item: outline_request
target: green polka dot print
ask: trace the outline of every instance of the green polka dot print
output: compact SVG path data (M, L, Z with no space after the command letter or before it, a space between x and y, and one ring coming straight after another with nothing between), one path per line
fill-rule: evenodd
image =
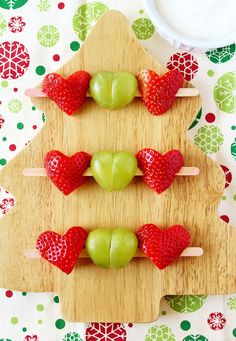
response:
M7 164L7 160L3 158L1 159L0 160L0 164L1 166L5 166Z
M44 306L42 304L38 304L36 308L39 312L42 312L44 310Z
M182 330L186 331L190 329L191 327L191 323L189 321L185 320L181 322L180 327Z
M12 317L11 319L11 323L14 325L16 325L18 322L18 318L16 317Z
M63 329L64 328L66 324L64 320L62 319L58 319L57 321L56 319L55 325L57 329Z
M70 47L72 51L78 51L80 47L80 43L76 41L72 41L74 42L71 42Z
M46 71L45 67L41 65L40 65L36 67L36 71L35 69L37 75L44 75Z

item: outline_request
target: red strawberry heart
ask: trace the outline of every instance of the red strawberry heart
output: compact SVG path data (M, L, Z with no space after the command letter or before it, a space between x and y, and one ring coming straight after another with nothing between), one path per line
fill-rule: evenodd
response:
M182 154L177 150L171 150L163 155L152 149L147 148L140 151L136 154L136 159L137 157L139 167L143 172L143 177L144 181L149 187L153 189L159 194L166 190L172 183L175 179L176 175L183 166L184 162Z
M91 78L90 74L85 71L77 71L70 76L66 79L60 75L55 73L48 74L44 79L43 84L43 92L59 106L61 110L69 115L73 115L77 111L78 111L83 104L85 100L87 89L88 91L89 83Z
M82 175L90 165L91 155L84 152L79 152L70 157L65 155L59 151L53 150L46 154L44 161L44 167L46 168L48 176L49 176L59 190L63 192L66 195L70 194L73 191L85 183L89 179Z
M181 254L185 248L187 248L190 242L190 234L183 226L179 225L175 225L163 231L159 229L156 225L150 224L146 224L139 228L137 233L137 237L139 241L139 247L147 256L159 269L163 269L178 258Z
M183 76L179 70L175 69L170 71L159 77L154 71L145 69L140 71L137 75L138 85L142 100L147 108L151 114L156 115L160 115L166 112L171 107L175 100L175 96L178 90L182 87L183 81Z
M62 236L52 231L48 231L44 232L39 236L37 240L36 247L40 252L41 256L49 262L54 265L67 274L71 273L73 269L81 251L84 247L86 238L87 238L87 232L81 227L75 226L72 227Z

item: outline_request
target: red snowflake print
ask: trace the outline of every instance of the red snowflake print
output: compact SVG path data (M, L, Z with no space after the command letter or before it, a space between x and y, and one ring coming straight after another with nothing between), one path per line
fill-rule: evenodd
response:
M5 121L4 117L0 114L0 129L3 128Z
M126 331L124 325L120 323L90 323L87 328L86 331L86 341L126 341Z
M21 16L14 16L16 17L12 17L9 22L8 25L9 28L12 33L18 33L22 32L26 24L24 20Z
M224 327L226 323L226 320L223 314L219 312L214 312L210 314L207 320L207 322L209 326L212 330L222 330Z
M24 340L25 341L39 341L39 339L37 335L30 335L32 336L28 335L27 335Z
M15 41L11 42L7 41L0 44L0 77L4 79L16 79L24 75L25 72L29 66L30 61L30 57L28 52L24 45L18 42Z
M15 199L13 198L5 198L1 201L0 206L0 208L1 212L3 215L7 213L8 213L9 210L13 207L14 207L15 203Z
M198 71L198 63L194 56L189 53L185 52L183 53L177 53L173 55L170 57L170 61L167 62L167 68L170 70L177 69L182 73L185 80L190 81L193 79Z
M222 170L224 171L225 177L225 188L227 188L230 184L232 180L232 174L230 170L226 166L222 165L221 166Z

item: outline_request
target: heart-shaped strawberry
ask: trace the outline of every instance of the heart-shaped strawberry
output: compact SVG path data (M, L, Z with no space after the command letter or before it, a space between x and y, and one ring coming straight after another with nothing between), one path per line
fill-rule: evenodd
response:
M183 167L184 162L182 154L177 150L171 150L163 155L156 151L152 149L147 148L137 152L136 156L138 163L139 168L143 171L143 177L144 181L149 187L153 189L159 194L166 190L172 183L176 177L176 173Z
M65 155L59 151L53 150L46 154L44 161L44 167L46 168L48 176L49 176L59 190L63 192L66 195L70 194L73 191L85 183L89 179L82 175L90 165L91 155L84 152L79 152L70 157Z
M85 100L86 95L91 77L89 73L85 71L77 71L70 76L66 79L60 75L55 73L48 74L44 79L43 84L43 92L58 105L60 109L69 115L73 115L77 111L78 111L83 104Z
M144 224L137 232L137 236L139 243L139 247L147 256L159 269L163 269L178 258L181 254L185 248L187 248L190 242L190 235L188 231L181 225L175 225L165 230L160 230L156 225L152 224Z
M151 114L156 115L160 115L166 112L171 107L175 100L175 96L178 90L182 87L183 81L183 76L179 70L175 69L170 71L166 73L160 77L152 70L145 69L140 71L137 75L138 85L142 100L147 108Z
M73 269L81 251L84 247L87 236L87 232L81 227L76 226L72 227L62 236L52 231L48 231L44 232L39 236L37 240L36 247L40 252L41 256L49 262L54 265L67 274L70 274Z

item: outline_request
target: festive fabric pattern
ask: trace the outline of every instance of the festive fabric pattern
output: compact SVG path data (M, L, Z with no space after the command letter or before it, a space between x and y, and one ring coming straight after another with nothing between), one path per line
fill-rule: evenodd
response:
M112 1L108 0L94 1L70 0L65 1L45 0L0 0L0 169L4 166L24 148L42 128L46 120L45 114L39 111L24 94L25 88L32 88L39 84L45 75L56 70L69 60L79 49L89 32L101 15L109 9L118 9L126 15L135 34L145 48L170 69L179 69L186 80L190 81L201 91L202 107L189 128L189 136L202 150L220 163L225 175L225 190L219 210L219 215L224 221L236 226L235 208L236 204L236 123L235 119L236 109L236 44L204 52L189 52L174 49L156 33L153 25L144 10L141 2L133 0L127 1ZM120 341L230 341L236 340L236 294L221 296L192 295L180 296L169 295L162 300L159 320L149 324L93 323L69 323L61 317L59 297L54 293L38 293L14 292L9 289L0 289L0 341L109 341L113 340ZM15 197L4 189L0 189L0 217L6 214L15 206Z

